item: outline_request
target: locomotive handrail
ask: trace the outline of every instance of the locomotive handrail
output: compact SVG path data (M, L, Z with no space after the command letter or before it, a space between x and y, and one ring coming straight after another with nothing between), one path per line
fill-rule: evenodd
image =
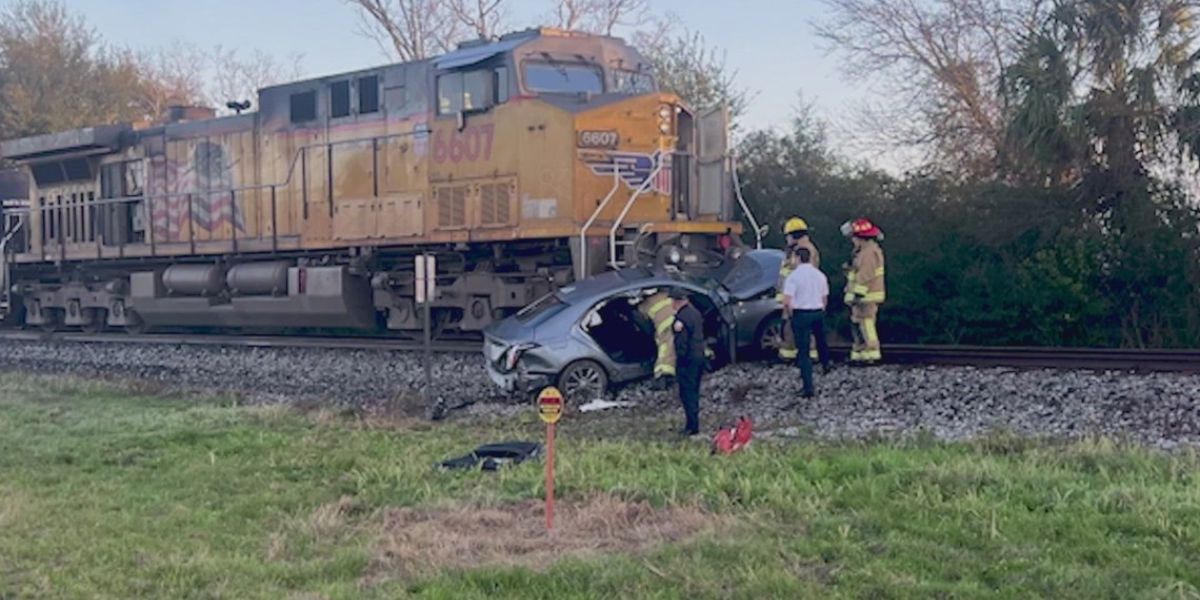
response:
M730 169L736 197L741 208L744 214L752 226L756 240L756 249L762 250L763 231L745 200L742 194L740 181L737 170L737 157L736 153L730 152Z
M432 131L427 129L419 132L411 132L351 139L334 142L304 145L298 148L292 158L287 176L282 182L259 184L229 188L199 189L188 191L108 198L98 198L80 203L85 206L100 206L113 204L132 203L144 200L163 199L200 195L207 195L285 187L291 184L296 165L304 151L314 148L382 139L388 139L411 136ZM35 211L40 213L61 208L59 205L47 205L37 207L29 206L12 210L5 210L9 214L30 214Z
M609 236L610 258L609 265L614 268L618 268L616 257L616 233L619 228L638 197L650 187L654 180L660 173L666 161L659 160L657 166L645 180L630 197L610 229Z
M4 300L0 304L0 308L9 308L11 293L9 286L9 263L7 247L11 239L22 229L24 222L22 215L18 213L15 226L4 235L0 242L0 299ZM6 213L5 218L10 213Z
M595 222L605 207L615 194L620 185L620 174L616 164L614 162L613 169L613 186L605 197L582 227L580 234L580 279L588 278L587 259L587 244L586 235L588 230Z
M95 198L75 203L82 208L147 202L146 212L149 219L153 219L153 207L156 200L169 200L173 198L188 198L201 195L210 198L214 195L231 194L231 208L236 209L238 192L271 190L271 239L277 244L278 233L275 218L276 191L291 185L295 176L296 166L311 148L330 148L339 145L370 141L376 144L380 140L386 140L430 134L432 130L427 127L420 130L398 133L303 145L297 148L292 156L286 176L282 181L224 188L194 190L109 198ZM40 219L44 219L47 212L64 209L65 204L45 204L35 207L31 202L28 206L14 210L6 210L6 214L31 215L36 211ZM190 201L187 213L189 230L187 243L194 243L192 230L195 210ZM148 244L152 247L151 255L156 255L153 222L146 226L150 233ZM231 240L236 247L236 229ZM45 254L45 242L42 242L42 253ZM63 240L58 240L57 245L64 246ZM132 242L121 242L121 246Z

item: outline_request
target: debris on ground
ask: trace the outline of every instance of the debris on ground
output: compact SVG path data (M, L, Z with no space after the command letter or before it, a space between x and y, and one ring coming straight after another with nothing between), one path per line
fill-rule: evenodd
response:
M595 399L589 403L579 406L578 411L584 413L602 411L617 408L629 408L637 406L635 402L619 401L615 401L600 399Z
M535 442L511 441L499 443L482 445L470 453L456 458L448 459L438 464L437 468L443 470L480 468L485 471L496 471L502 466L519 464L529 459L540 456L541 446Z

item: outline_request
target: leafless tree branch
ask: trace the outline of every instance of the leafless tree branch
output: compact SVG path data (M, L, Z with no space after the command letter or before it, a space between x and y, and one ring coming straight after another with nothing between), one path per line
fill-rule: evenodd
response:
M376 41L389 56L405 62L424 59L435 53L451 50L462 37L463 23L456 14L456 3L436 0L343 0L348 4L357 8L362 19L362 32ZM466 9L473 0L463 0L463 15L471 15L477 29L490 21L494 26L498 8L502 0L484 1L479 5L497 4L490 11Z
M848 77L878 81L893 103L904 103L908 117L890 125L901 145L932 144L929 156L959 171L983 176L995 168L996 158L1006 153L1001 85L1004 69L1012 60L1019 43L1044 9L1039 0L825 0L833 17L815 27L819 36L826 40L831 51L841 54Z

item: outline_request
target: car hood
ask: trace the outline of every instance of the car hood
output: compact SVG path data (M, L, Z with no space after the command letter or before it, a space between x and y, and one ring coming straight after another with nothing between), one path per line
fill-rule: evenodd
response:
M721 284L734 300L747 300L767 292L777 285L780 266L785 255L781 250L752 250L737 260L729 271L721 276Z

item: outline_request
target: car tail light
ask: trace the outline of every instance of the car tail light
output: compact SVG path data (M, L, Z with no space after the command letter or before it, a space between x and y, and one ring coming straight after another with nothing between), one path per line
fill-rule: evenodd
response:
M510 371L514 370L522 354L529 350L537 347L537 344L519 344L509 348L504 357L504 365L506 370Z

